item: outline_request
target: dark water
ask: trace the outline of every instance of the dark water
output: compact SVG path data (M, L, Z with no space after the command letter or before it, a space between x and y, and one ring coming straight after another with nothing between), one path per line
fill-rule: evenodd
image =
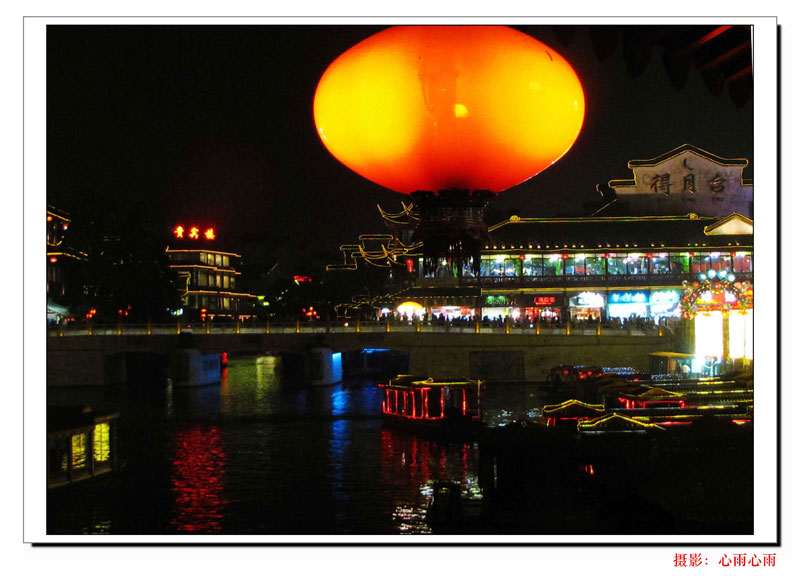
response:
M313 388L283 380L275 357L233 359L220 385L195 388L136 386L118 388L52 389L47 392L49 404L87 403L119 411L117 455L123 465L119 472L48 492L48 534L423 534L431 531L424 518L436 480L458 482L471 510L490 510L471 531L503 533L752 533L752 445L740 440L726 441L714 434L662 435L654 442L620 444L607 440L521 443L509 459L496 463L494 481L487 484L486 465L495 462L486 445L483 464L477 443L442 443L385 427L379 415L380 391L373 379L348 379L341 385ZM497 430L513 421L537 416L543 404L561 400L547 395L541 386L488 384L481 398L484 422Z
M119 455L126 466L121 473L52 491L48 498L48 532L57 533L428 533L424 517L434 480L457 481L471 498L481 498L477 477L478 449L475 443L443 444L384 427L379 415L380 391L373 380L351 380L332 387L309 388L282 381L274 357L235 359L226 370L221 385L196 388L170 387L160 392L134 393L133 388L109 390L50 390L48 400L51 404L83 402L119 408ZM511 412L495 410L495 418Z

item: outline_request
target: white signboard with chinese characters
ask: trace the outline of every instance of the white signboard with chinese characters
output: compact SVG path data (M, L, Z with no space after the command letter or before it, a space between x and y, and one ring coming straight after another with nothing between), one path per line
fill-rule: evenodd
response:
M610 180L609 185L617 195L617 201L624 203L629 210L635 213L646 213L651 215L696 213L702 216L724 216L735 212L752 217L753 187L752 182L743 179L743 172L749 161L742 158L723 158L689 145L684 145L656 158L649 160L633 160L628 163L635 177L631 180Z

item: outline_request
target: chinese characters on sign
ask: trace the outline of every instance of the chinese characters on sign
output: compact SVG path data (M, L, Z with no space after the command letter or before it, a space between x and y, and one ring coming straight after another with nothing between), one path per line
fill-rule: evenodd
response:
M657 174L652 177L650 188L655 193L662 194L666 196L670 196L670 189L671 185L670 180L670 173L665 173L663 174Z
M187 230L184 226L179 224L172 231L173 236L177 239L187 239L197 240L201 238L201 229L197 226L192 226ZM216 240L216 235L214 227L208 227L202 233L202 237L208 240Z
M672 184L670 173L654 174L650 182L650 188L651 192L665 196L670 196ZM720 201L724 199L726 184L726 180L721 174L717 173L714 177L708 180L708 187L712 194L712 199L716 201ZM690 199L693 199L697 192L697 181L695 173L689 167L689 172L684 174L682 178L681 192Z
M712 193L713 200L722 200L724 195L725 187L725 180L718 172L709 182L709 187Z

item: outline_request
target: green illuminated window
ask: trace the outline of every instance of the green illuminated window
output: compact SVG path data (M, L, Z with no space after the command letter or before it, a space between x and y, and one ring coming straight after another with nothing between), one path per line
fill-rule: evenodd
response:
M560 276L563 272L563 261L560 254L554 254L552 255L544 255L543 260L543 276Z

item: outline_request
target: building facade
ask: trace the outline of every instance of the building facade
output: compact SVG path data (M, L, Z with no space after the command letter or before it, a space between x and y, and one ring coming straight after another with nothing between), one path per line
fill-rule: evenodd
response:
M65 242L65 237L71 225L71 220L66 212L49 205L46 212L46 279L47 311L48 321L61 321L70 315L69 304L75 301L80 295L75 292L81 287L79 275L81 263L87 261L87 254L68 246Z
M182 315L193 319L210 320L218 319L237 320L248 319L254 315L256 296L240 289L241 272L237 270L242 255L223 250L218 244L214 228L207 228L201 235L198 228L177 226L173 231L173 245L166 248L166 253L170 269L175 273L182 306Z
M752 183L741 178L747 160L722 158L686 144L655 159L628 162L634 173L632 180L612 180L606 189L602 203L592 216L568 218L529 218L514 216L488 227L490 240L482 246L479 274L470 267L456 268L446 258L426 269L418 259L415 285L393 295L386 308L399 314L478 318L493 320L507 318L554 322L607 321L643 318L659 323L682 317L681 299L687 284L702 278L728 277L737 282L752 283L753 263Z

